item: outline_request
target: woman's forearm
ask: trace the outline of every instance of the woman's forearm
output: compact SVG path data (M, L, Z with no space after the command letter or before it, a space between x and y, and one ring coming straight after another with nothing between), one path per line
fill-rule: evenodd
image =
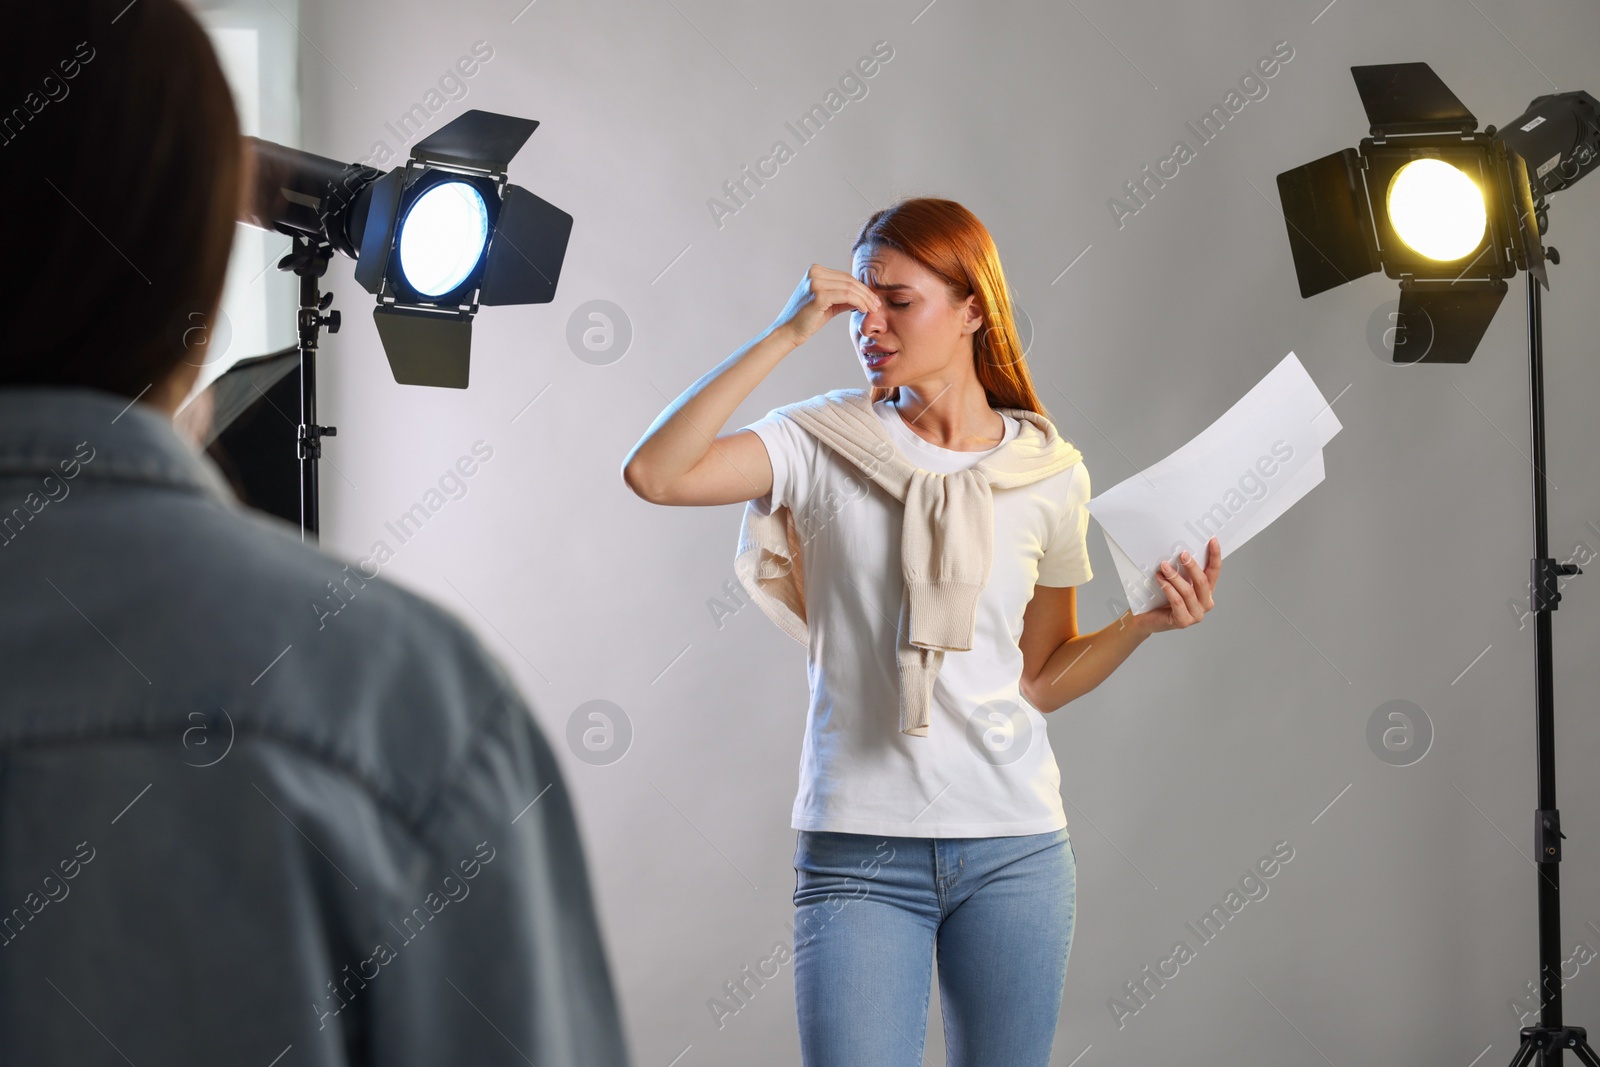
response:
M1051 712L1093 689L1108 677L1150 635L1146 628L1133 622L1134 614L1129 610L1119 618L1098 631L1078 635L1061 644L1043 664L1028 699L1043 713Z
M782 359L797 347L788 329L772 327L739 349L693 383L658 416L624 461L624 468L648 481L668 484L695 467L704 458L729 418Z

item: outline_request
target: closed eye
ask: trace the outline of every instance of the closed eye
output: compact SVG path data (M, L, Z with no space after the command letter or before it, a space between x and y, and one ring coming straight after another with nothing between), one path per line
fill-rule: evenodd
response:
M896 308L904 308L909 306L911 302L907 301L903 302L887 301L888 306ZM854 316L864 317L865 312L858 308L854 308L850 313Z

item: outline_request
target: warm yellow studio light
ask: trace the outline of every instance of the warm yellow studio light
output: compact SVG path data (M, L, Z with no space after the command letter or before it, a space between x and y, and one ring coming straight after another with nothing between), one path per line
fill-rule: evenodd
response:
M1481 244L1486 228L1486 211L1483 196L1475 182L1459 168L1436 158L1421 158L1408 163L1399 169L1390 182L1387 197L1387 211L1392 226L1403 242L1420 254L1435 260L1448 261L1463 258Z

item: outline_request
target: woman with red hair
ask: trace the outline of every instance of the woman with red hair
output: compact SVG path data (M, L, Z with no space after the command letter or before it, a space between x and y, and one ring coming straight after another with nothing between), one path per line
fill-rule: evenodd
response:
M1074 588L1091 578L1086 540L1090 483L1079 452L1057 434L1032 386L995 244L982 222L953 200L914 197L872 215L854 241L850 274L813 264L772 326L683 392L624 461L624 479L641 498L664 505L747 504L735 570L753 599L786 632L807 645L811 694L792 827L797 830L794 964L802 1053L808 1067L921 1063L932 965L937 960L949 1064L1045 1065L1052 1046L1074 926L1076 865L1043 716L1099 685L1151 633L1190 626L1213 608L1221 548L1158 573L1168 603L1083 635L1077 629ZM719 430L776 364L842 311L869 388L840 390L782 407L728 435Z

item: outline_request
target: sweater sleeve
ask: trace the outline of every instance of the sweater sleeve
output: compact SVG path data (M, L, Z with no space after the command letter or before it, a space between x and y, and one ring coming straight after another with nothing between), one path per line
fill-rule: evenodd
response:
M1086 505L1091 495L1089 475L1084 464L1080 462L1070 469L1071 476L1056 524L1050 534L1038 566L1037 585L1048 587L1078 586L1087 583L1092 577L1088 553L1087 536L1090 514Z

